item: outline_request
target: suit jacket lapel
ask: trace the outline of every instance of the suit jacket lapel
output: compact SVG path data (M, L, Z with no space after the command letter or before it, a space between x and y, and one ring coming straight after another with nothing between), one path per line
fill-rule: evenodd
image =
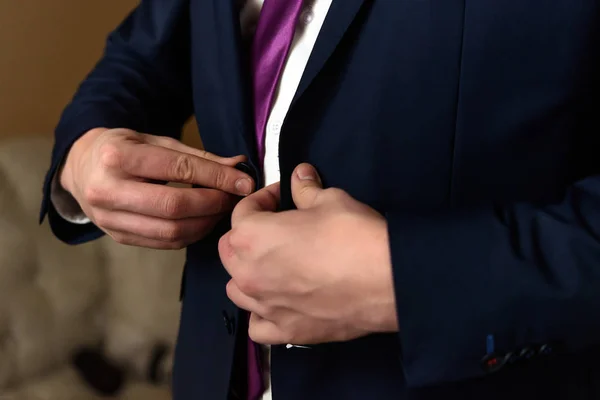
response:
M213 19L217 37L218 47L218 59L219 67L222 71L220 85L223 89L222 95L225 100L223 105L227 110L229 119L237 131L228 133L241 135L248 154L253 162L256 155L256 146L253 127L250 70L248 62L248 50L242 39L240 23L240 2L235 0L212 0L213 12L209 18ZM208 53L207 57L212 56Z
M227 117L235 131L223 133L232 136L228 139L234 141L243 140L242 144L253 163L257 165L256 141L253 126L250 66L248 62L249 45L243 43L240 26L240 4L244 3L237 0L206 0L195 3L199 8L195 10L201 16L199 23L207 24L202 31L213 36L217 44L217 54L211 53L215 56L220 70L218 86L222 88L223 101L220 105L227 111ZM341 40L362 6L368 0L334 0L329 11L314 48L295 96L294 102L301 96L321 70ZM205 57L211 57L210 53Z
M294 99L294 103L304 92L312 82L321 70L342 39L347 30L355 18L359 10L366 0L333 0L331 6L312 53L297 91Z

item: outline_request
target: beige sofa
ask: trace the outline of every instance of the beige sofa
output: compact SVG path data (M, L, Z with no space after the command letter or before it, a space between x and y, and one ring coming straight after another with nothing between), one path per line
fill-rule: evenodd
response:
M179 314L178 294L184 257L183 252L162 252L120 246L105 238L92 243L74 247L63 244L53 237L46 222L41 227L37 223L43 177L48 165L52 142L50 138L34 137L0 141L0 400L86 400L90 399L165 400L170 398L168 381ZM102 398L71 360L83 348L98 350L111 365L126 374L126 384L117 393ZM162 378L160 384L149 383L147 377L154 351L161 342L167 345L167 351L158 364L158 373Z

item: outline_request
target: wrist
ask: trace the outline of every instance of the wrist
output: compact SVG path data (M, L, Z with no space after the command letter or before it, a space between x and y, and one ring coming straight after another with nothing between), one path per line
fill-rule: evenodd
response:
M63 164L58 171L58 176L61 187L69 193L73 193L74 184L73 173L79 163L78 159L81 159L81 154L84 154L89 147L95 140L95 139L107 130L107 128L95 128L83 134L80 138L75 141L68 152Z

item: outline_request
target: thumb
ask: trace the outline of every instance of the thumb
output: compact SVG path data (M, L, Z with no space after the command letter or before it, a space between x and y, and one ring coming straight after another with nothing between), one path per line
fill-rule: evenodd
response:
M275 212L279 206L280 198L280 183L277 182L254 193L241 200L234 209L231 218L232 226L237 225L242 220L254 214L268 212Z
M297 166L292 176L291 188L293 200L298 209L304 209L312 207L316 205L320 194L323 190L321 180L317 172L313 166L306 163L304 163Z

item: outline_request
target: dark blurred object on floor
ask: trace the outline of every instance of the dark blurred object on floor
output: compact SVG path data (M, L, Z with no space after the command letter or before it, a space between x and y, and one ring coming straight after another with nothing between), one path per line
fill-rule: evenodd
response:
M170 400L168 380L172 366L172 351L178 326L180 282L185 252L164 252L121 246L107 238L85 245L73 247L61 243L53 237L47 224L38 225L38 215L43 175L48 165L52 145L50 135L39 137L31 135L26 138L0 141L0 395L15 400ZM157 358L157 348L164 345L161 356ZM107 377L98 379L101 370Z

